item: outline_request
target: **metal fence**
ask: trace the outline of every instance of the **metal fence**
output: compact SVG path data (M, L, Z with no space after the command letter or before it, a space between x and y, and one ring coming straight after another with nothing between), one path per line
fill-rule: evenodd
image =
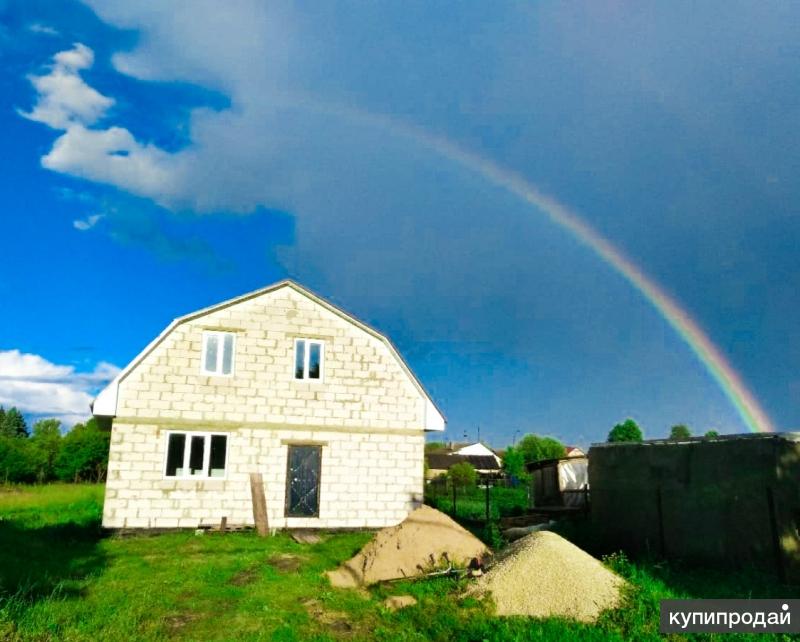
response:
M498 521L503 518L524 515L532 505L529 484L512 477L479 477L477 483L472 485L456 485L444 475L426 482L425 495L426 503L458 520L459 522L479 525Z

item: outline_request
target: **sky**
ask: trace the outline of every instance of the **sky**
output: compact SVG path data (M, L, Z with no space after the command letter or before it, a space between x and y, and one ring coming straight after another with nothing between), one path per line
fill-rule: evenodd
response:
M664 437L672 424L686 423L696 432L742 433L750 428L703 361L632 282L535 204L480 170L497 167L568 209L656 285L697 324L779 431L800 428L800 251L798 126L800 122L800 4L781 2L428 2L314 2L111 0L0 0L0 213L4 240L0 268L0 404L19 407L31 418L57 416L68 425L86 418L93 394L176 317L290 276L390 336L449 419L445 439L482 438L498 448L531 431L581 445L604 440L612 425L632 416L650 438Z

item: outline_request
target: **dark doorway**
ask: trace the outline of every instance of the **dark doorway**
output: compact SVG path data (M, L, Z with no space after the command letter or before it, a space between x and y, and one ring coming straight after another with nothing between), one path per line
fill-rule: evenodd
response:
M321 459L321 446L296 445L288 447L286 517L319 517L319 498Z

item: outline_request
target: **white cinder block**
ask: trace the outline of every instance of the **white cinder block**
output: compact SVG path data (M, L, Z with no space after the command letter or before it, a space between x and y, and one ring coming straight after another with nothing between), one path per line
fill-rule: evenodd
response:
M422 469L426 399L382 340L287 286L189 320L177 326L121 380L117 394L117 414L112 431L104 522L108 527L190 527L202 523L216 524L224 514L230 523L252 523L249 472L263 473L269 515L277 527L288 525L325 528L379 526L397 523L423 490ZM228 436L228 456L225 480L177 480L164 478L166 431L170 430L225 432ZM285 516L287 440L323 443L319 519L289 518ZM212 328L235 329L234 374L230 377L204 375L200 370L204 330ZM317 381L294 379L294 342L298 336L324 340L323 380Z

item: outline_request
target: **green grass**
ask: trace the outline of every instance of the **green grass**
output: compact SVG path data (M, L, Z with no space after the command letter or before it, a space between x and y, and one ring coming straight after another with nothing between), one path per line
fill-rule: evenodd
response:
M654 563L634 564L617 555L609 562L633 583L623 609L605 614L597 625L591 626L556 620L493 617L490 604L462 598L463 582L442 579L385 585L362 593L331 588L322 574L353 554L371 537L367 533L330 534L321 544L299 545L284 534L262 539L251 533L208 534L200 536L185 532L124 538L104 536L99 525L102 491L100 486L55 485L40 487L0 489L0 640L337 640L630 640L658 640L658 599L680 597L796 596L798 590L776 585L767 576L683 570ZM389 594L413 593L420 604L394 614L380 605Z
M528 507L528 489L524 486L516 488L494 487L490 488L490 518L495 521L503 517L522 515ZM457 492L455 518L465 520L485 520L486 514L486 504L485 489L476 487L459 488ZM453 512L453 500L451 492L438 487L431 487L428 492L427 500L429 504L452 516Z

